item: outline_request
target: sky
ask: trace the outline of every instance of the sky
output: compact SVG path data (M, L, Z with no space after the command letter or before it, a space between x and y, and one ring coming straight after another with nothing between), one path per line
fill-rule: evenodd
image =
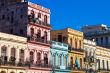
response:
M69 27L77 30L80 30L82 26L89 25L94 25L105 24L109 26L110 26L110 0L30 0L30 1L38 4L50 9L51 13L51 21L52 29L55 30L67 28Z

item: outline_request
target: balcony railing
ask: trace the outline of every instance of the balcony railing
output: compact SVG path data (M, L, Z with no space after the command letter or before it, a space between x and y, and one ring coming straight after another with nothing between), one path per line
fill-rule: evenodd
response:
M51 25L45 22L40 21L38 18L29 18L29 22L32 23L42 25L46 26L51 27Z
M80 48L75 48L69 47L69 50L72 51L72 50L75 51L84 52L84 49Z
M50 44L50 43L51 42L46 40L41 38L42 37L38 38L36 37L38 36L28 36L28 41L41 42L41 43Z

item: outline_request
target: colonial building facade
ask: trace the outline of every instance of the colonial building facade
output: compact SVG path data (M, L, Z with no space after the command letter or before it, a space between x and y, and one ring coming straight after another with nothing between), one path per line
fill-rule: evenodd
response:
M109 73L110 73L110 49L109 49L102 47L97 46L96 51L96 55L97 61L96 70L97 68L98 72L102 73L106 73L104 72Z
M26 66L26 62L28 56L27 55L28 51L27 46L27 39L26 38L12 35L3 33L0 32L0 73L26 73L25 68L23 66L29 67L27 66L29 65Z
M68 62L69 64L69 56L68 49L68 45L63 43L52 41L51 44L50 57L50 61L52 66L51 73L69 73L70 72Z
M94 61L96 61L96 43L95 42L90 40L84 39L84 44L83 42L84 46L85 55L84 62L86 70L88 70L88 72L92 71L92 72L96 71L96 64L98 64Z
M69 63L72 69L71 73L72 71L72 73L75 72L83 72L84 64L84 57L83 42L83 33L79 31L74 30L70 28L66 28L68 29L60 30L55 30L51 31L51 40L57 41L60 42L64 42L68 44L69 44L69 51L70 49L69 54L69 58L70 62Z

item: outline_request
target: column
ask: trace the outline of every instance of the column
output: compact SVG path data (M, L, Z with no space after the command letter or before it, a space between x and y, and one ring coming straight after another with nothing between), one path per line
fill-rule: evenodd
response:
M9 62L11 55L11 47L9 47L11 46L7 47L7 56Z
M18 48L16 48L16 61L18 64L20 57L19 59L20 55L19 56L20 51L19 53L20 49Z
M35 49L34 54L34 62L36 65L36 54L37 54Z

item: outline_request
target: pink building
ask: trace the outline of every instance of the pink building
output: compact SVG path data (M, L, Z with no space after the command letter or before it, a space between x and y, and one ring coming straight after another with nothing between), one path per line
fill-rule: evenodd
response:
M28 55L27 59L30 63L31 64L29 70L28 68L27 73L36 73L34 72L43 73L50 73L50 67L49 63L50 65L49 59L50 61L50 42L49 44L50 38L50 32L51 28L50 23L50 10L39 5L28 2L29 3L25 2L17 2L19 3L14 3L10 5L9 5L3 9L1 7L0 14L0 31L3 32L16 35L21 36L27 37L28 38L27 42L28 50L27 57Z
M50 38L50 34L51 26L49 25L50 23L50 10L38 5L31 3L27 4L29 5L28 8L29 21L28 28L28 46L30 53L30 59L32 66L29 71L29 73L33 72L37 72L36 71L40 73L42 72L43 73L48 73L50 72L50 68L48 67L50 67L49 63L50 65L49 59L50 61L50 42L49 44ZM34 69L36 70L33 70Z

